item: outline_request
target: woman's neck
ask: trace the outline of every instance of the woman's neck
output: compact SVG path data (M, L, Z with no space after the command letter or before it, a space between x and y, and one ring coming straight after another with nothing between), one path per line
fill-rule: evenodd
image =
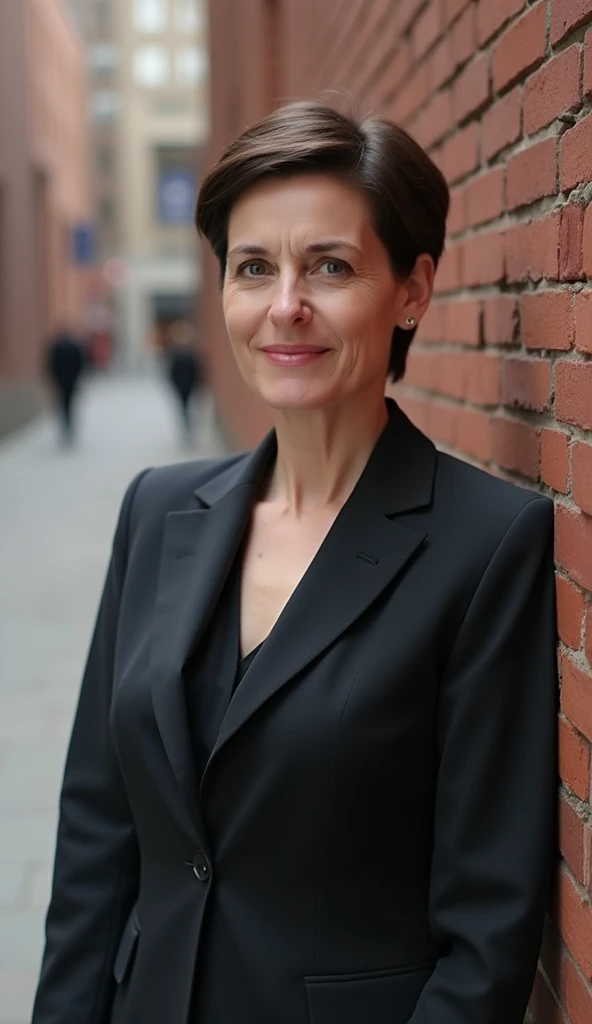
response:
M277 459L264 499L282 504L295 516L308 512L331 508L338 510L347 500L353 490L388 419L388 413L384 397L371 403L345 403L337 409L305 411L284 411L276 413L275 424L278 447Z

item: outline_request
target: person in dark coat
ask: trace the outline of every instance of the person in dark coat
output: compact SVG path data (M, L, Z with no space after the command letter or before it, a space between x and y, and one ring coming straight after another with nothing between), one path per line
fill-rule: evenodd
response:
M522 1024L535 975L555 850L557 679L552 500L492 476L438 449L385 394L386 379L400 380L413 333L427 311L444 239L449 192L441 172L408 134L380 117L359 121L320 105L304 103L277 110L234 142L202 184L196 222L220 259L224 319L242 378L266 408L273 428L254 451L144 470L130 484L122 505L65 766L45 952L31 1024Z
M53 384L57 398L62 426L62 435L65 443L71 443L74 437L73 404L77 387L85 365L85 357L83 348L73 332L65 326L58 330L49 343L47 354L47 366L48 374Z
M173 325L170 334L171 339L166 350L167 367L168 377L179 405L186 439L190 436L192 424L191 409L191 399L199 382L198 362L196 353L193 346L193 332L190 324L183 320Z

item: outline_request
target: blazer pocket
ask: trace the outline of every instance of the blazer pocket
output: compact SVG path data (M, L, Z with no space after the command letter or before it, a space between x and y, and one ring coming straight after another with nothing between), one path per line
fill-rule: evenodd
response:
M140 928L135 905L129 916L121 937L115 959L113 971L116 982L120 985L127 975L131 965L140 933Z
M370 1021L374 1024L406 1024L414 1009L421 993L433 970L433 963L356 974L306 977L305 982L311 1024L358 1024L362 1021Z

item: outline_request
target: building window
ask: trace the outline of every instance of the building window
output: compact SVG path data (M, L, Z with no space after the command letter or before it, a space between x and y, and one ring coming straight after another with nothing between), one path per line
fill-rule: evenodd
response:
M157 87L167 83L169 76L169 54L163 47L151 46L144 46L137 49L134 55L134 76L137 84L146 87Z
M90 106L91 116L95 121L102 122L112 121L118 114L120 107L120 94L114 90L97 90L90 95Z
M117 48L114 44L108 43L97 43L90 48L89 55L89 61L91 69L98 73L103 73L112 71L116 67L118 60L118 53Z
M157 219L161 225L189 225L193 223L196 197L196 152L191 149L171 147L160 147L155 151L157 182Z
M167 0L134 0L134 25L137 30L143 32L161 32L166 28L167 20Z
M183 33L196 33L201 26L202 14L202 0L173 0L175 7L175 27L178 32Z
M203 80L207 69L207 58L204 48L188 47L184 47L177 50L175 54L175 76L178 84L184 86L194 86Z

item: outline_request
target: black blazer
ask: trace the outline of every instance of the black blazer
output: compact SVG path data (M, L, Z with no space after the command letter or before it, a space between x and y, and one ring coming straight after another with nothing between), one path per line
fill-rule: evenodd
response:
M53 892L47 920L47 940L33 1024L423 1024L521 1024L536 966L554 834L556 687L552 503L437 451L391 402L390 420L348 502L232 699L201 779L192 761L182 670L207 624L248 524L258 487L275 456L274 433L253 453L147 471L133 482L124 500L74 726L63 786Z

